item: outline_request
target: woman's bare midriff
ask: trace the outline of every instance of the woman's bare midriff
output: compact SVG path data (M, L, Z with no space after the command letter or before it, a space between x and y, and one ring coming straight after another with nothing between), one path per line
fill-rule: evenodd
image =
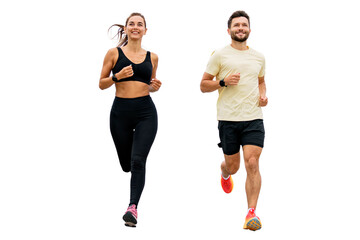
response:
M135 98L149 95L149 85L148 85L145 83L137 81L127 81L123 82L120 82L115 84L116 86L116 96L122 98Z

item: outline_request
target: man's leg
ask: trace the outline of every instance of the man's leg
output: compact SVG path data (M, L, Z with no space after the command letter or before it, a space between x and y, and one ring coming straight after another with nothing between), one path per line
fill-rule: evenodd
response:
M239 152L237 153L232 155L228 155L224 154L225 159L221 164L222 175L224 178L228 178L230 174L231 175L234 175L238 170L240 166L240 154Z
M248 208L256 208L259 195L261 186L261 177L259 169L259 160L262 150L262 148L254 145L244 145L243 150L245 166L247 172L246 187L245 185L246 191L248 204Z
M238 139L237 128L238 123L234 122L223 121L219 121L219 134L221 142L218 146L221 146L223 150L225 160L221 164L222 177L221 178L221 185L225 193L230 193L233 188L233 182L231 176L237 172L240 166L240 144Z
M234 185L233 182L231 175L235 174L238 170L240 165L240 156L239 151L238 153L231 155L224 155L226 160L222 162L221 167L222 172L221 181L221 186L225 193L231 193Z

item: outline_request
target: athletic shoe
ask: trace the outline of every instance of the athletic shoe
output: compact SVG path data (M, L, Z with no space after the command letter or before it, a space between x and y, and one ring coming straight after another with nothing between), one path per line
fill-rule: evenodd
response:
M223 189L225 193L230 193L233 189L233 185L234 187L233 181L231 176L231 174L227 180L225 180L222 175L221 178L221 183L222 189Z
M132 227L136 227L137 221L137 210L135 204L133 204L129 206L123 217L123 219L125 222L125 226Z
M243 227L244 229L248 229L254 231L261 229L262 225L260 219L260 218L255 215L255 210L254 208L250 208L246 217L244 226Z

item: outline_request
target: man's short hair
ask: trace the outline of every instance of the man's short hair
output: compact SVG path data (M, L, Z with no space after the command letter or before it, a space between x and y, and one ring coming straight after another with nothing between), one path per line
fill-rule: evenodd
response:
M228 21L228 26L229 30L231 28L232 20L235 18L239 17L243 17L247 18L249 23L249 28L250 26L250 19L248 15L245 11L237 11L233 13L230 17Z

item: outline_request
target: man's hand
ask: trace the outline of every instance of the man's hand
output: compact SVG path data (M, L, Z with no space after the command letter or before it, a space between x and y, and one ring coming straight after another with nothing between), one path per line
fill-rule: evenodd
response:
M237 85L240 80L240 73L235 73L237 74L234 74L227 76L224 80L226 86L228 86Z
M259 101L259 106L261 107L265 107L268 103L268 98L265 96L260 96Z

